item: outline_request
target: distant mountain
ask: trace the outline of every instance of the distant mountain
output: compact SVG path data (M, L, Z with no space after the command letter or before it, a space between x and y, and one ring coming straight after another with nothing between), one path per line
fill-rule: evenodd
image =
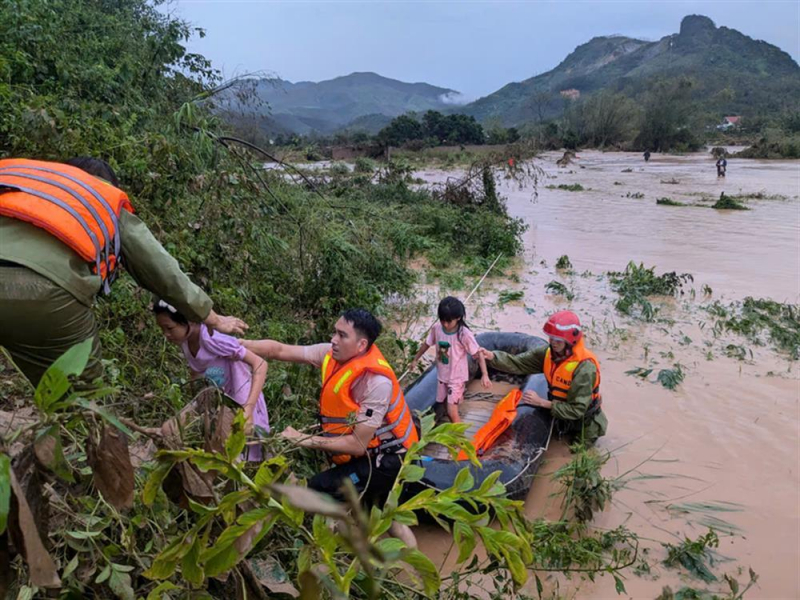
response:
M271 119L271 128L301 134L320 133L327 134L343 128L353 129L362 126L370 132L381 127L394 117L411 111L444 110L451 106L447 100L459 96L456 91L423 83L407 83L367 72L356 73L317 83L311 82L291 82L279 79L248 80L229 90L225 100L226 108L231 114L242 108L249 115L258 114ZM245 105L241 100L241 95L250 95L250 101ZM241 94L244 87L248 87L247 94Z
M622 36L597 37L578 47L552 70L521 82L508 84L496 92L458 109L482 121L495 117L507 125L518 125L526 122L553 117L562 111L568 99L584 96L602 89L618 91L635 98L647 90L654 77L690 76L695 80L694 98L700 102L705 110L734 114L755 114L780 110L790 103L796 105L800 90L800 67L787 53L765 42L755 40L733 29L718 27L708 17L692 15L682 19L679 33L667 36L654 43Z

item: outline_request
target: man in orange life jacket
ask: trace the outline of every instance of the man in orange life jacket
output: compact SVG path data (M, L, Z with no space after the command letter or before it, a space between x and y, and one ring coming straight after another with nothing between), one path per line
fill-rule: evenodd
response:
M306 435L289 426L280 435L303 447L327 452L334 463L333 467L311 478L308 484L310 488L341 498L341 484L348 477L367 502L383 503L400 470L403 455L418 438L411 411L406 403L398 381L391 367L374 343L381 330L381 325L373 315L364 309L351 309L344 312L336 323L331 342L305 346L294 346L268 340L242 342L247 348L265 359L308 364L321 370L320 417L322 435Z
M94 339L91 357L82 378L87 383L102 374L100 345L92 306L98 291L108 292L123 259L127 270L140 285L168 302L189 318L225 333L243 333L247 326L238 318L221 316L213 311L211 299L181 271L176 260L170 256L143 223L133 213L133 208L110 166L100 159L77 158L63 163L18 159L0 159L0 342L26 377L36 385L48 367L69 348L88 339Z
M607 418L601 409L602 399L600 393L600 367L595 355L585 347L579 319L575 314L569 311L559 311L552 315L545 324L544 331L550 342L549 346L538 348L516 355L498 351L481 350L488 365L496 370L521 375L543 373L548 383L548 399L541 398L533 391L524 392L523 399L525 403L550 410L556 421L557 430L575 440L583 441L585 445L590 445L607 432Z

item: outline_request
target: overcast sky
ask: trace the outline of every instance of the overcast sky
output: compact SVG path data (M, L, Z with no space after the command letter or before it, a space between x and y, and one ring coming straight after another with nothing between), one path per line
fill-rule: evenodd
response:
M371 71L408 82L422 81L460 91L472 98L484 96L513 81L520 81L553 68L578 45L595 36L619 34L653 41L678 31L682 16L701 13L713 19L717 25L734 28L751 37L773 43L800 61L800 1L787 1L591 1L413 1L325 2L245 0L176 0L166 9L205 29L207 37L191 41L190 50L205 55L227 76L262 70L291 81L320 81L356 71Z

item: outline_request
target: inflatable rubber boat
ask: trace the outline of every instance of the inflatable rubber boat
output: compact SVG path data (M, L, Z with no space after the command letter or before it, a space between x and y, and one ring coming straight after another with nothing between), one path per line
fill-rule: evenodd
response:
M433 444L426 446L421 464L426 473L416 490L408 490L414 493L421 487L430 487L441 490L449 488L460 470L466 467L470 468L477 488L487 476L496 471L502 472L499 479L506 487L508 497L512 499L524 499L540 464L551 434L551 417L549 411L519 403L513 421L480 455L481 468L474 466L467 460L453 460L446 448ZM536 391L541 397L547 397L547 385L543 375L515 376L489 369L489 375L493 383L491 390L481 388L479 366L470 358L470 381L459 411L462 421L472 424L465 435L472 440L491 421L497 410L516 389ZM476 335L479 344L486 349L518 354L547 344L544 339L520 333L487 332ZM423 413L435 405L437 379L435 363L405 390L406 403L417 413Z

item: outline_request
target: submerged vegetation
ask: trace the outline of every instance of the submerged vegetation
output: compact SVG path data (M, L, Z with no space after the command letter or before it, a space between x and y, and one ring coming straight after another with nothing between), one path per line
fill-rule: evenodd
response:
M791 360L798 360L800 356L800 308L797 304L780 303L770 299L756 299L748 297L741 302L736 302L725 305L718 300L706 306L706 310L715 317L714 331L718 334L729 332L741 335L757 345L765 345L768 340L777 350L786 354Z
M572 289L568 287L564 284L558 281L554 281L548 282L545 286L546 292L551 294L563 296L569 301L573 300L575 298L575 294Z
M726 196L724 192L722 192L719 199L712 205L712 208L717 209L742 210L750 210L737 199L730 196Z
M682 293L683 285L693 280L692 275L687 273L679 274L675 272L670 272L659 275L655 275L655 267L646 268L643 264L637 265L633 262L629 262L624 272L611 272L607 274L612 287L621 297L614 303L618 311L648 321L653 321L658 310L654 307L648 298L654 296L674 296Z
M582 185L578 183L573 184L569 184L549 185L545 187L548 189L555 189L573 192L587 191Z

